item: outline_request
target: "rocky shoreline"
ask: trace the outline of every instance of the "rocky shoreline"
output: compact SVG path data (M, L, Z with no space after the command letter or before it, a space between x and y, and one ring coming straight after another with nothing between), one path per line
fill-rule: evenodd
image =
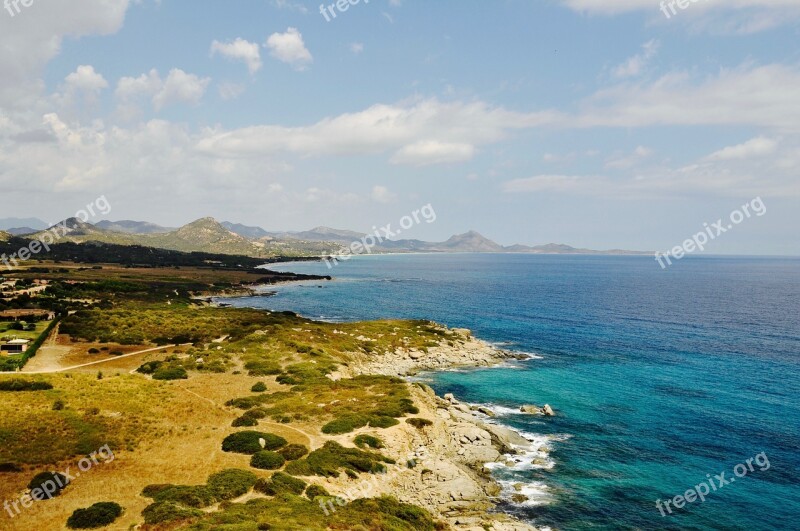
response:
M415 405L420 409L419 417L430 421L429 425L414 427L407 422L380 432L386 447L383 452L398 462L388 473L374 477L367 491L359 492L360 496L391 495L402 501L423 507L458 530L475 531L534 531L538 529L507 514L492 512L503 489L493 478L488 464L502 463L520 454L547 451L513 430L487 421L494 414L489 410L460 402L450 394L439 398L429 386L419 383L409 383ZM439 346L422 351L401 349L396 352L357 356L343 373L332 377L349 377L361 374L381 374L401 377L414 375L420 372L472 367L487 367L526 358L504 351L476 338L466 329L446 330L449 337ZM330 491L340 495L354 489L352 485L331 480ZM359 496L343 496L345 501ZM358 432L370 432L369 427Z

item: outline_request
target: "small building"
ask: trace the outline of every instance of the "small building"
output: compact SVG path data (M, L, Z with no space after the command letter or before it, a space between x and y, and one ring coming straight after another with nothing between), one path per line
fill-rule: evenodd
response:
M0 311L0 321L12 321L25 320L29 321L46 320L52 320L56 317L53 311L37 309L15 309L11 310Z
M0 345L0 352L8 354L22 354L27 350L30 340L26 339L14 339L1 344Z

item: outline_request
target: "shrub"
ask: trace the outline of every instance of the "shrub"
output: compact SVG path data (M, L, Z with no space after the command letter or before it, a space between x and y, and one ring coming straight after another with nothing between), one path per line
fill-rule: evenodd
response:
M278 449L278 453L283 456L286 461L294 461L301 458L309 453L308 448L303 445L297 444L291 444L279 450Z
M354 442L358 448L362 448L369 447L375 449L379 449L384 447L383 442L378 438L367 434L363 434L355 437Z
M150 375L154 373L163 363L162 361L150 361L141 365L137 370L137 372Z
M119 350L112 350L108 353L111 355L116 356L120 356L124 354L124 352Z
M329 422L322 427L322 432L326 434L330 434L334 435L348 433L365 426L369 422L369 418L363 415L347 415Z
M152 485L147 487L143 490L142 494L153 499L157 502L174 502L188 507L201 508L207 507L214 504L216 500L212 492L204 485L189 486L185 485Z
M268 480L264 479L260 479L255 486L255 490L264 494L271 496L275 496L280 494L287 493L298 495L302 494L306 486L306 482L298 478L293 477L283 472L277 472Z
M6 462L2 462L0 465L0 472L15 473L22 472L22 470L19 466L14 463Z
M282 373L282 369L277 363L265 361L252 361L245 364L245 369L247 369L250 376L268 376L277 375Z
M258 479L256 475L246 470L234 469L227 469L220 472L213 474L209 477L207 482L208 488L217 500L225 501L233 499L243 495L250 491Z
M308 498L313 501L317 497L322 496L326 497L330 496L327 490L321 486L313 484L307 488L305 493Z
M242 431L231 434L224 439L222 445L222 451L229 452L247 454L251 455L264 450L269 450L273 451L286 445L287 441L283 438L273 434L254 431ZM262 447L260 440L264 439L265 445Z
M174 502L168 501L152 503L141 512L146 524L153 525L168 522L173 522L202 516L204 513L197 509L186 508Z
M370 427L381 428L388 428L399 424L399 421L397 419L387 416L373 416L375 417L370 417L369 424Z
M152 378L156 380L171 380L188 379L188 373L183 367L177 366L171 366L167 367L160 367L153 373Z
M251 391L255 393L259 393L264 392L267 390L267 385L262 382L258 382L252 386Z
M337 477L342 469L351 477L357 477L356 471L376 473L385 472L386 468L383 463L394 463L394 461L378 453L368 452L353 448L346 448L333 441L327 441L323 447L310 453L306 458L289 463L286 468L286 472L293 475L306 476L316 475L320 476Z
M64 488L68 485L69 481L64 475L56 472L43 472L36 475L28 484L28 488L32 491L31 496L34 500L41 501L51 499L59 495Z
M232 421L232 427L253 427L258 425L258 420L255 419L246 415L244 415Z
M99 354L100 352L100 350L96 348L90 348L88 351L89 354Z
M271 451L261 451L254 454L251 459L251 465L252 467L264 470L275 470L281 468L286 462L285 458L279 453Z
M74 529L89 529L103 527L107 526L114 522L118 517L122 515L123 509L119 504L111 502L99 502L88 508L78 509L70 516L67 522L67 527Z
M422 429L425 427L430 426L434 423L428 419L420 418L410 418L405 420L407 423L418 429Z
M52 410L56 411L60 411L64 409L65 407L65 403L61 400L57 400L53 403Z
M13 378L9 380L0 381L0 391L10 391L15 392L48 390L53 389L53 385L48 382L40 381L31 381L18 378Z

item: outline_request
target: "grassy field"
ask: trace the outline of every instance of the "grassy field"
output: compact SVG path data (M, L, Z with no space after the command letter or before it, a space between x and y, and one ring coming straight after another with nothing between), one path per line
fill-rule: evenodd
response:
M343 324L313 322L291 314L229 308L214 308L194 303L190 292L226 289L250 278L232 270L224 272L114 268L66 270L57 281L80 279L83 284L63 284L59 293L97 301L62 320L58 344L75 351L57 362L67 365L76 359L107 358L111 350L129 351L165 343L191 343L187 345L54 375L0 375L0 388L12 379L50 384L52 389L0 392L0 499L17 500L34 474L74 467L81 458L108 444L116 457L85 472L58 497L35 504L13 519L0 513L0 529L60 529L74 510L102 502L118 502L125 511L110 529L127 529L136 523L153 530L188 528L202 530L315 529L431 530L442 528L424 510L387 499L360 500L327 515L312 498L324 491L305 487L319 481L310 476L333 474L354 477L397 465L353 446L353 431L368 427L376 435L417 412L405 381L385 376L333 377L357 355L366 355L404 348L425 349L454 339L450 333L427 321L385 321ZM277 461L278 471L252 468L251 455L222 451L225 437L243 430L255 430L280 437L300 452ZM213 490L209 475L228 469L247 471L263 481L234 502ZM299 492L282 490L275 472L295 474L304 486ZM168 499L152 499L141 492L154 484L172 485Z

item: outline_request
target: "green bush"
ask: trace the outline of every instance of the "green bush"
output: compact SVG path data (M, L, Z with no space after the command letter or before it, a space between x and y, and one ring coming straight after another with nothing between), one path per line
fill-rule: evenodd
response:
M286 445L287 441L283 438L273 434L254 431L242 431L231 434L224 439L222 445L222 451L229 452L247 454L251 455L264 450L274 451ZM266 442L265 446L262 447L260 441L262 439Z
M369 426L377 428L388 428L399 424L398 420L392 417L386 416L374 416L369 418Z
M232 427L253 427L258 425L258 420L255 419L246 415L242 415L244 416L239 417L232 422Z
M250 376L270 376L282 374L282 369L277 363L265 361L250 361L245 364L245 369L247 369Z
M422 429L425 427L430 426L434 423L428 419L420 418L410 418L405 420L407 423L418 429Z
M322 496L326 497L330 496L327 490L321 486L313 484L307 488L305 493L308 498L313 501L317 497Z
M163 365L163 361L150 361L141 365L137 370L137 372L144 374L150 375L154 373L157 369Z
M224 501L233 499L241 496L250 491L258 479L256 475L246 470L234 469L227 469L220 472L213 474L209 477L207 482L208 488L217 500Z
M175 502L188 507L199 508L203 508L212 505L217 501L214 495L206 485L187 486L189 485L149 485L143 490L142 494L153 499L157 502Z
M251 466L258 469L267 470L275 470L281 468L286 462L285 458L279 453L271 451L261 451L254 454L251 459Z
M153 373L152 378L156 380L171 380L188 379L188 373L183 367L177 366L160 367Z
M31 496L34 500L41 501L51 499L59 495L64 488L69 484L69 480L62 474L55 472L42 472L33 477L28 486L31 491Z
M53 403L52 410L56 411L60 411L64 409L65 407L65 403L61 400L57 400Z
M89 354L99 354L100 352L100 350L96 348L90 348L88 351Z
M385 462L393 465L394 461L378 453L368 452L353 448L346 448L333 441L327 441L323 447L310 453L306 458L289 463L285 469L288 474L299 476L310 476L314 475L332 477L337 477L342 469L351 477L357 477L357 472L382 473L386 471Z
M294 461L301 458L309 453L308 447L298 444L290 444L278 450L278 453L283 456L286 461Z
M118 517L122 515L123 509L119 504L111 502L99 502L88 508L80 509L75 510L68 520L66 525L71 529L90 529L108 526L114 522Z
M366 416L362 415L347 415L331 421L324 425L321 431L326 434L336 435L340 434L349 433L359 428L366 426L370 419Z
M384 447L383 442L378 438L367 434L363 434L355 437L354 442L358 448L362 448L369 447L375 449L379 449Z
M291 476L282 472L276 472L269 480L265 479L259 479L254 488L257 491L270 496L276 496L280 494L288 493L296 495L301 495L305 489L307 483L302 480Z
M197 509L186 508L172 501L165 501L163 502L156 502L146 507L142 512L146 524L153 525L163 523L189 519L203 516L205 513Z
M251 391L255 393L259 393L267 391L267 385L262 382L258 382L252 386Z
M53 385L48 382L40 381L32 381L19 378L13 378L9 380L0 381L0 391L10 391L14 392L33 391L48 390L53 389Z

